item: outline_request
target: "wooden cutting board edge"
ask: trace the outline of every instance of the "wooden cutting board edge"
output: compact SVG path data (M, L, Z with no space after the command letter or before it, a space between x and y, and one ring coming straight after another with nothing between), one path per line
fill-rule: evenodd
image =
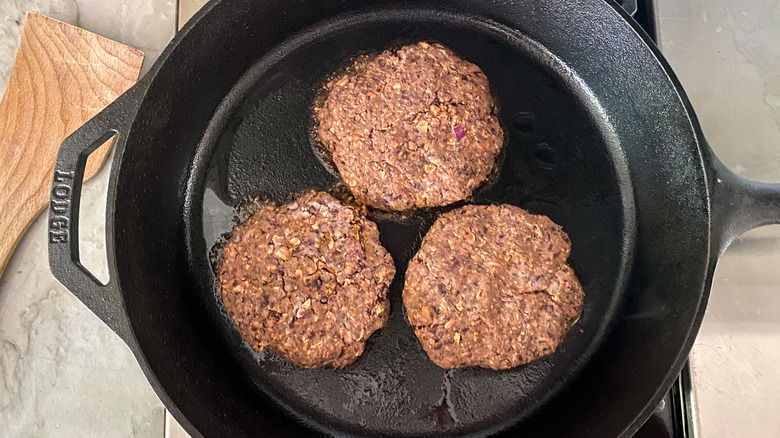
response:
M5 94L0 102L0 211L0 227L4 232L0 237L0 279L14 250L32 223L47 208L52 174L58 149L63 140L133 85L138 79L144 56L141 51L85 30L34 12L27 12L21 39ZM108 141L89 156L84 181L93 178L102 167L110 150L112 141Z

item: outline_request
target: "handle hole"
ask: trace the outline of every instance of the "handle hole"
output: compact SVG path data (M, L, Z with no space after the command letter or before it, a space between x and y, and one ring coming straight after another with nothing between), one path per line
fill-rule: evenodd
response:
M100 166L105 155L105 162L109 162L113 155L110 151L111 144L116 136L113 136L90 154L87 159L87 166L85 172L85 181L89 179L82 187L79 211L78 237L79 261L101 284L106 285L110 279L106 247L106 212L108 189L108 181L110 174L110 165Z

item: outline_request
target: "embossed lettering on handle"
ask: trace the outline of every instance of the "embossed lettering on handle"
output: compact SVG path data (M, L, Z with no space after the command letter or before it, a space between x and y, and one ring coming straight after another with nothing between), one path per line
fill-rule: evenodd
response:
M90 156L102 145L116 137L117 143L116 156L121 157L127 136L117 134L128 132L146 90L145 86L137 85L126 92L93 118L66 138L60 146L53 172L49 198L47 243L50 267L54 277L76 296L93 312L110 327L134 350L135 342L124 307L114 268L111 261L112 246L107 243L108 267L108 278L105 283L98 279L81 262L79 243L79 228L78 224L83 183ZM110 241L112 237L107 233L106 239Z
M49 222L49 243L53 244L66 243L70 242L70 235L69 230L70 218L69 214L72 200L74 177L74 172L66 172L55 170L52 184L51 193L50 209L52 213Z

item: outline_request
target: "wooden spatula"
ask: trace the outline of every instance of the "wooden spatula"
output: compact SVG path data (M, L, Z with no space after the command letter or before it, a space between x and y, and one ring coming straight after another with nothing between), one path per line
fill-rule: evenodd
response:
M29 225L47 204L54 163L60 143L70 134L109 104L137 81L144 55L137 50L59 21L34 13L27 13L20 45L5 94L0 105L0 277L11 254ZM86 168L85 177L90 178L99 170L111 146L108 142L90 156Z

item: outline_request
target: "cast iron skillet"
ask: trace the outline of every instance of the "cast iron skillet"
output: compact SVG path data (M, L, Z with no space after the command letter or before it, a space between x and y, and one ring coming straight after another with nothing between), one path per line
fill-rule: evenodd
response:
M412 436L510 434L529 436L614 436L632 434L645 420L681 368L700 324L717 257L738 233L760 225L780 222L780 186L749 182L729 172L711 153L681 87L658 51L613 3L596 0L415 1L299 0L277 1L214 0L177 36L146 78L65 141L59 153L52 190L49 235L51 268L57 278L127 342L164 404L191 434L210 436L288 436L307 432L340 435ZM299 370L272 354L254 354L243 344L218 301L208 254L220 234L231 229L232 206L248 195L282 200L307 188L329 189L338 179L319 162L309 143L310 103L322 79L353 56L421 39L442 42L485 70L500 103L507 140L499 174L469 202L510 203L550 216L572 236L572 261L587 294L583 315L554 355L506 372L472 369L446 371L435 367L426 357L408 325L400 298L404 267L438 212L420 212L407 218L372 212L399 272L391 289L392 315L388 326L373 337L365 354L346 370ZM99 144L116 134L116 154L111 175L106 228L110 281L103 286L78 262L78 199L86 158Z

